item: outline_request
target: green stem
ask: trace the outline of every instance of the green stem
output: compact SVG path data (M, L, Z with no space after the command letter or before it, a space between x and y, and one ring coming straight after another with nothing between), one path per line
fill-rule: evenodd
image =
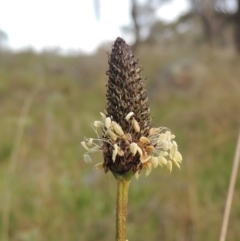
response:
M126 231L127 213L128 193L130 182L130 180L123 179L125 178L121 176L118 176L117 199L116 219L116 241L126 241Z

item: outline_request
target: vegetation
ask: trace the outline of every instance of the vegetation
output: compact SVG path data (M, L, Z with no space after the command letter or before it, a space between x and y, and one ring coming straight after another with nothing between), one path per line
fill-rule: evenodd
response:
M104 108L107 61L106 51L99 50L94 56L60 56L54 53L35 54L31 51L25 51L20 53L0 52L0 181L1 205L0 236L9 240L25 241L106 240L113 240L115 231L115 206L116 182L111 173L105 175L102 171L94 170L84 163L82 156L83 152L80 143L84 136L91 136L93 132L88 123L99 118L98 112ZM147 179L142 174L138 181L133 180L130 189L127 236L130 241L161 240L175 241L188 240L200 241L205 240L217 240L219 236L240 121L240 59L228 49L217 50L202 46L194 47L190 46L146 45L139 48L140 65L144 66L143 75L148 77L147 83L154 126L168 126L177 137L178 144L184 159L180 171L174 168L172 176L162 169L155 170ZM238 177L234 198L227 237L229 241L237 240L239 236L240 206L240 182ZM188 59L191 67L183 69L172 67ZM23 134L16 145L17 133L24 125ZM23 103L29 103L29 110L22 114ZM96 154L96 163L101 161L102 157ZM9 205L9 210L3 209ZM31 103L28 96L32 97Z

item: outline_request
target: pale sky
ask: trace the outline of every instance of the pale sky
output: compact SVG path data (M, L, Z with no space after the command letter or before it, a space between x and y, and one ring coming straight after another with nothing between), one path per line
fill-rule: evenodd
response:
M68 50L90 52L96 49L99 44L107 40L113 41L117 36L125 37L120 29L121 26L129 24L131 20L129 14L129 10L130 0L100 0L101 5L100 22L97 22L94 10L93 0L4 0L0 0L0 29L7 33L8 37L8 47L17 50L30 47L39 51L45 48L58 47L66 51ZM158 17L168 21L176 18L181 13L186 11L190 8L185 0L174 0L173 3L161 7L157 13Z

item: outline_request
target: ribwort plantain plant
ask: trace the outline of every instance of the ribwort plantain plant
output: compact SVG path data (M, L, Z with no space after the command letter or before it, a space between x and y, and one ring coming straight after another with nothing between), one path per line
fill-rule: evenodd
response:
M107 72L108 78L106 98L106 111L100 112L101 120L97 120L92 123L92 127L96 134L96 138L86 138L81 143L86 150L84 157L85 162L89 163L93 161L89 155L93 152L101 151L103 154L103 161L95 165L95 168L102 169L106 172L111 171L118 183L117 198L116 221L116 241L126 241L126 223L127 211L128 191L132 175L138 179L139 175L144 168L147 177L153 168L166 166L169 173L171 173L173 164L179 168L183 158L178 150L177 144L174 140L175 137L167 127L161 127L155 128L151 126L150 110L145 86L141 74L142 70L129 47L122 38L118 37L113 44L111 53L108 58L109 68Z

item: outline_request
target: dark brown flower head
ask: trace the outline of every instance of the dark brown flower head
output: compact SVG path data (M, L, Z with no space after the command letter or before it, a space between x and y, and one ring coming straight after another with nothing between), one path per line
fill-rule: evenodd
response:
M107 116L112 117L112 120L116 121L122 127L124 132L129 132L129 122L124 119L130 112L134 112L134 117L138 123L140 127L140 133L132 132L131 134L136 138L142 135L147 135L149 131L151 121L149 116L150 112L147 95L141 75L140 76L141 68L138 64L138 60L135 60L132 52L129 47L124 40L118 37L114 43L112 47L112 52L109 57L109 70L106 72L109 77L107 87L107 95L106 93L107 101Z
M143 167L146 168L146 175L148 175L153 167L166 165L170 173L172 169L172 163L179 167L182 160L181 154L177 151L177 143L172 140L176 137L165 127L155 128L151 128L150 107L149 109L148 100L145 87L140 73L142 69L138 65L138 61L134 59L133 53L123 39L118 36L112 47L112 51L109 57L109 69L107 72L108 78L106 99L107 97L106 114L101 113L102 120L93 122L93 127L98 136L98 139L87 138L82 143L83 147L88 151L84 155L84 160L89 163L91 159L88 153L96 151L102 151L104 159L103 163L97 164L95 168L104 168L105 172L109 170L116 176L120 175L135 174L137 177ZM97 132L101 128L101 135ZM97 145L96 141L100 142Z

